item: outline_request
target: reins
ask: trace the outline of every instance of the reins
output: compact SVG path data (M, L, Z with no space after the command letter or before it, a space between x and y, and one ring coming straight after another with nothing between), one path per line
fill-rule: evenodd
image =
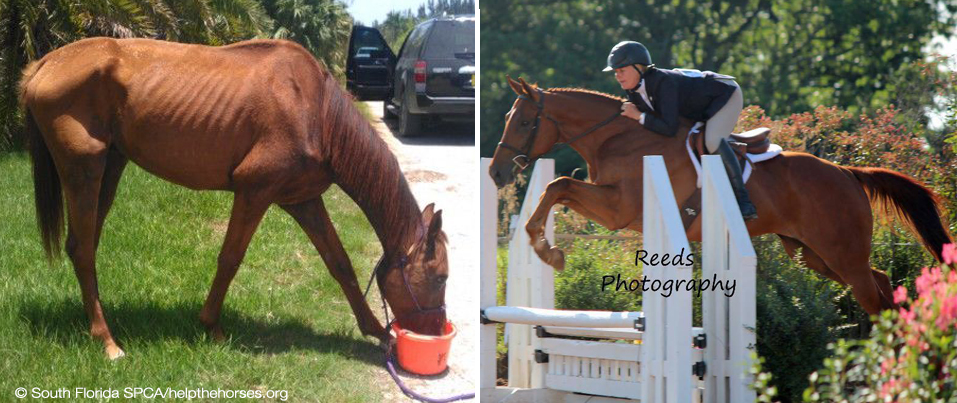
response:
M504 142L499 142L498 147L507 149L516 154L512 160L520 169L524 169L539 157L529 159L528 155L537 138L539 131L542 115L553 123L561 134L567 134L560 122L548 114L544 110L544 91L538 88L539 97L539 101L535 102L537 111L534 123L530 133L521 149ZM556 142L549 150L542 154L543 155L558 146L565 145L569 145L605 126L613 121L621 115L621 110L618 110L612 115L582 132L574 136L565 141ZM517 98L521 99L535 101L524 94L519 94Z

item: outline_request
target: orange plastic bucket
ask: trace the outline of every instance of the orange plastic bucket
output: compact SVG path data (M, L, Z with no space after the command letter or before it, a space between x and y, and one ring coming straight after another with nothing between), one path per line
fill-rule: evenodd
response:
M418 375L433 375L443 372L447 367L447 361L452 339L456 336L457 330L451 322L446 322L441 336L422 335L401 328L397 323L393 323L393 329L397 336L397 353L399 365L405 370Z

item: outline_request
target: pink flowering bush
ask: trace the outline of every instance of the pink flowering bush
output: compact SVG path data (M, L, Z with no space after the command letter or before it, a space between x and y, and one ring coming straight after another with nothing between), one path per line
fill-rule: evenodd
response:
M818 402L957 402L957 269L957 248L952 244L945 246L943 253L944 264L933 268L924 268L915 282L916 297L912 298L907 289L900 287L894 292L894 300L901 308L883 312L869 339L857 341L841 341L829 347L834 355L824 361L824 368L810 375L810 386L803 395L805 401Z

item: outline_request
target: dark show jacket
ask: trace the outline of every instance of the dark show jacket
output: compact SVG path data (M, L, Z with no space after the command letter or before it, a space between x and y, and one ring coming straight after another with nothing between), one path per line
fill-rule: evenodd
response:
M626 91L628 100L636 105L640 112L645 112L644 127L664 136L673 137L677 132L680 116L697 122L708 120L724 106L736 89L733 85L717 80L717 78L732 78L711 72L697 72L687 75L677 70L659 69L652 67L643 74L645 89L654 110L651 110L637 91Z

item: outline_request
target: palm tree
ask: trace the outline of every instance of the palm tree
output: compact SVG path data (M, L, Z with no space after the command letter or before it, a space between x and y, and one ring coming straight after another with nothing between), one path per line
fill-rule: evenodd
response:
M266 11L275 22L275 29L272 34L273 38L296 41L307 49L319 60L323 62L328 70L341 80L344 80L344 70L352 24L352 18L348 13L344 4L334 0L264 0L263 4Z
M17 103L17 86L22 68L29 62L37 59L54 49L82 38L94 36L127 37L143 37L195 43L224 44L254 37L262 37L272 32L272 22L257 0L0 0L0 98L0 150L22 146L20 136L22 121Z

